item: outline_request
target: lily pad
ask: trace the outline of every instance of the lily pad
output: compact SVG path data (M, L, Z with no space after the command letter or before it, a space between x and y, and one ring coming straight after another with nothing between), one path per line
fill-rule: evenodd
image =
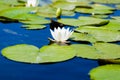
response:
M46 20L45 18L40 18L42 17L36 16L39 18L32 18L30 21L28 17L28 20L25 20L19 21L25 24L46 24L50 23L50 20Z
M119 74L120 76L120 65L111 65L113 64L110 65L100 66L91 70L89 74L90 74L90 76L91 80L119 80L120 78Z
M79 19L75 19L65 18L58 20L58 22L68 25L74 26L78 26L89 25L102 25L108 23L108 20L101 19L97 18L89 17L81 17L83 16L79 17Z
M106 25L100 27L102 27L106 29L111 30L120 31L120 21L118 20L110 20L110 22Z
M49 18L56 17L56 14L57 8L56 8L49 6L42 6L44 7L39 7L37 10L36 14L40 16L47 17L51 17ZM69 16L74 16L75 15L74 11L62 10L62 15Z
M82 45L71 45L74 47L77 54L77 57L80 57L90 59L98 59L100 55L99 56L98 52L93 46L81 44Z
M43 63L54 62L58 62L67 60L72 58L76 55L72 47L67 46L63 46L55 45L45 46L41 48L40 49L32 45L21 44L19 45L18 45L7 47L2 50L2 55L11 60L17 61L19 62L34 63Z
M2 4L14 6L19 5L23 5L23 3L21 3L17 0L1 0L0 2L0 6Z
M68 2L62 1L58 1L52 4L53 6L53 7L57 8L61 8L63 10L73 10L75 7L75 5Z
M96 42L96 39L91 35L84 33L76 33L74 32L71 37L72 40L77 41L84 41L94 43Z
M38 25L34 24L36 25L32 24L34 25L23 25L22 27L27 29L29 30L42 29L47 27L44 25Z
M120 2L120 0L90 0L96 3L100 3L111 4L119 4Z
M107 43L98 43L94 44L94 46L100 53L104 53L101 55L101 59L115 59L120 58L120 45L113 44Z
M103 19L108 17L108 15L100 15L94 14L96 15L92 15L92 17L99 18L103 18Z
M114 63L114 60L120 58L120 46L115 44L107 43L96 43L92 46L87 46L89 45L82 46L78 46L80 45L76 46L75 50L76 48L77 57L79 57L91 59L98 59L111 60L109 59L113 60ZM78 50L79 48L80 50L81 51Z
M77 12L83 13L94 14L92 13L97 14L110 14L114 12L111 10L116 10L114 8L103 5L97 4L95 4L90 7L92 8L83 7L79 7L74 10Z
M34 10L34 8L30 8L22 7L12 7L14 8L5 9L1 11L0 12L0 16L9 18L16 19L16 18L19 14L20 15L24 14L22 15L27 14Z
M78 27L80 28L76 28L76 31L83 33L86 33L92 37L97 41L109 42L120 41L120 32L116 31L112 31L110 30L104 29L97 27ZM89 41L89 40L88 39L88 41Z

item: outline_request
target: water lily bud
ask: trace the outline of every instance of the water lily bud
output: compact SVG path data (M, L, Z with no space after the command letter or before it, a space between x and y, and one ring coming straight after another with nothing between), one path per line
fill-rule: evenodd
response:
M56 12L56 17L59 19L62 13L62 9L60 8L58 8Z

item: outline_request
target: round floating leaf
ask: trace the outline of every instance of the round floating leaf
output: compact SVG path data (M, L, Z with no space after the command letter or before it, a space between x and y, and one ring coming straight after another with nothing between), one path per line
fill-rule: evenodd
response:
M34 8L20 7L14 7L12 8L5 9L1 11L0 12L0 16L6 17L8 18L17 19L15 18L19 15L22 15L27 14L34 10Z
M81 45L83 44L79 45L73 45L73 47L74 47L77 54L77 57L79 57L91 59L97 59L101 56L97 53L99 52L92 46L86 45Z
M50 20L46 20L45 18L42 18L38 16L36 16L40 18L32 18L31 20L27 20L23 21L23 20L19 22L21 22L25 24L46 24L50 23Z
M119 58L120 58L120 46L115 44L105 43L96 43L92 46L84 45L73 45L77 54L77 57L79 57L91 59L101 59L108 60L112 60L112 62L116 62L117 63L115 60Z
M120 40L120 32L116 31L113 31L109 30L96 27L80 27L76 29L78 32L86 33L91 36L97 41L109 42L118 41Z
M52 7L48 6L42 6L44 7L40 7L37 9L37 13L36 14L40 16L47 17L56 17L56 13L55 15L56 11L56 9Z
M110 22L106 25L100 27L110 30L120 31L120 20L119 22L120 18L119 20L110 20Z
M95 14L97 15L92 15L92 17L99 18L107 18L109 16L107 15L99 15Z
M77 57L81 57L91 59L103 59L110 60L111 59L112 60L120 58L120 46L115 44L105 43L96 43L92 46L87 46L89 45L84 46L80 46L76 47L77 55Z
M95 4L90 7L92 8L84 7L79 7L74 10L77 12L85 13L92 14L94 13L95 14L110 14L114 12L111 10L114 10L114 8L103 5L97 4Z
M92 69L89 74L90 74L90 76L91 80L120 80L120 65L104 65L106 66L102 66Z
M112 4L119 4L120 2L120 0L90 0L97 3L101 3Z
M22 27L27 29L29 30L42 29L47 27L44 25L23 25Z
M17 0L0 0L0 4L9 5L14 6L19 5L23 5L23 3L21 3Z
M58 20L59 22L67 25L76 26L90 25L102 25L108 23L108 20L101 19L97 18L89 17L79 17L79 19L74 19L66 18Z
M61 8L63 10L73 10L75 7L75 5L71 3L63 1L58 1L52 4L53 6L53 7L57 8Z
M10 7L11 6L0 3L0 11L1 11Z
M72 40L77 41L87 41L92 43L96 42L96 39L90 35L85 33L76 33L74 32L71 37Z
M98 51L99 49L99 52L103 53L101 56L102 59L113 59L120 58L120 45L113 44L107 43L98 43L94 44L94 46Z
M75 52L72 47L68 46L51 45L47 46L43 46L42 48L38 49L37 47L30 45L20 44L22 45L17 45L4 48L2 51L2 55L9 59L20 62L35 63L44 63L53 62L57 62L67 60L72 58L76 55Z

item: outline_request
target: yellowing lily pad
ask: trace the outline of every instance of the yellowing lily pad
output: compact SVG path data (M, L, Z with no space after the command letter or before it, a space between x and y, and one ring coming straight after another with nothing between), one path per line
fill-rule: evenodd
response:
M17 61L20 62L35 63L43 63L54 62L58 62L67 60L72 58L76 55L72 47L67 46L63 46L55 45L45 46L39 49L36 47L32 45L21 44L19 45L18 45L7 47L2 50L2 55L11 60Z
M91 80L119 80L120 78L119 74L120 76L120 65L113 65L115 64L111 65L113 64L109 65L100 66L91 70L89 74L90 74L90 76Z

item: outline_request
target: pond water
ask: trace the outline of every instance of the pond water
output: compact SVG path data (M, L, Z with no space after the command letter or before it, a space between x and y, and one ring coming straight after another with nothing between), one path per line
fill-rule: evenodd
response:
M88 75L89 71L94 68L98 66L98 62L94 60L89 60L80 58L76 58L63 62L48 64L29 64L12 61L5 58L0 54L0 80L90 80L89 76ZM40 48L41 47L44 45L48 45L49 43L48 37L52 37L49 30L49 25L45 25L48 27L42 30L27 30L23 28L21 28L22 24L21 23L17 23L13 22L11 23L0 23L0 34L1 38L0 39L0 51L4 48L8 46L19 44L29 44L34 45ZM90 16L84 14L76 13L76 15L72 17L76 18L79 16ZM120 16L120 11L115 11L115 13L109 16L115 15L113 16ZM65 17L67 16L63 16L61 17Z

